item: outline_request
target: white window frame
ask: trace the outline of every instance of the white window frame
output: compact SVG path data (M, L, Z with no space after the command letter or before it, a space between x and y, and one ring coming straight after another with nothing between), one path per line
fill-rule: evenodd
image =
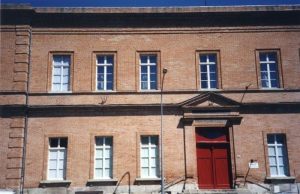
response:
M113 173L113 137L107 136L97 136L96 138L95 136L95 141L94 146L95 144L94 155L94 179L112 179ZM96 157L96 151L98 150L102 150L102 158L101 156L102 162L102 175L101 177L97 177L96 174L96 159L101 159ZM110 160L109 169L109 176L105 176L105 169L106 164L105 160L106 150L108 148L110 149L109 162ZM96 145L96 139L99 138L103 138L103 145ZM110 138L112 143L112 145L106 145L106 143L105 143L108 138Z
M60 142L62 138L51 138L49 139L48 152L48 165L47 180L65 180L66 178L67 159L67 147L60 147ZM66 153L64 155L63 161L64 159L63 166L64 164L63 173L63 177L61 178L58 177L54 178L49 177L50 171L50 162L51 158L50 157L50 152L52 151L56 151L57 153L56 164L56 174L57 176L60 168L59 164L59 154L62 152ZM51 147L50 144L50 140L53 139L58 139L58 146L56 147ZM68 138L64 138L62 139L66 139Z
M287 174L279 174L280 172L280 167L284 167L288 173L288 165L287 158L286 147L285 136L282 134L268 134L268 136L273 136L274 138L274 143L268 143L268 150L270 147L274 148L275 152L276 164L277 165L272 167L276 167L277 173L277 175L273 175L271 174L271 170L270 157L275 157L270 155L269 150L268 153L269 164L270 172L270 176L273 177L286 177L289 175ZM279 160L278 147L281 147L283 152L283 165L281 165L279 164ZM282 136L283 140L284 140L283 143L279 143L277 142L277 138L278 136Z
M260 52L259 54L260 68L260 76L261 74L263 72L267 72L267 74L268 78L267 76L268 87L263 87L262 81L266 79L262 79L261 75L260 78L261 76L261 87L264 89L268 89L279 88L280 82L278 74L279 73L278 70L278 59L277 61L273 61L269 60L269 54L274 53L276 57L277 60L278 55L277 57L277 52ZM271 83L272 82L270 81L275 79L271 79L271 75L270 64L276 64L276 73L277 87L272 87ZM265 61L261 61L260 58L260 54L264 54L262 53L266 54L266 59ZM261 67L262 64L266 64L267 66L267 71L263 71L262 72ZM272 72L274 72L273 70Z
M200 79L200 88L205 90L205 89L209 90L210 89L217 89L218 87L218 72L217 55L216 53L212 53L202 54L200 52L199 57L199 63ZM215 65L216 72L215 70L216 78L216 87L214 88L211 87L210 69L210 68L208 67L211 65ZM207 80L203 80L203 81L207 81L207 88L202 88L202 78L201 65L205 65L206 67L207 73L206 71L207 76ZM215 62L211 62L209 59L209 55L215 55ZM201 62L201 56L205 56L204 55L206 56L206 62Z
M54 92L66 92L70 91L70 86L71 78L70 73L71 75L71 55L67 54L53 54L52 57L52 76L51 91ZM58 90L54 90L54 72L55 67L61 68L60 69L60 89ZM63 90L63 76L64 78L63 71L67 68L69 69L68 80L68 88L67 90ZM63 60L61 61L60 65L56 65L54 62L54 57L55 57L58 56L62 57L62 59L67 56L70 60L69 61L69 65L64 65Z
M159 141L159 137L157 136L149 136L143 135L141 136L140 145L140 164L141 178L159 178L160 176L159 169L160 171L159 154L159 146L154 144L151 144L151 138L157 138L157 142ZM151 160L151 158L155 158L155 174L152 174L151 168L153 168ZM146 159L144 158L148 159L148 167L143 167L142 160L142 159ZM143 145L142 142L142 137L147 137L148 139L148 143L147 145ZM147 149L148 153L148 157L143 157L142 155L143 149ZM151 157L151 150L153 147L156 151L156 155L155 157ZM143 173L143 168L148 168L148 172L149 176L145 176Z
M140 54L139 60L140 64L139 67L140 65L140 90L144 91L153 90L157 90L158 86L158 82L156 79L155 83L156 81L156 89L151 89L151 80L150 78L151 74L150 67L152 66L156 66L156 78L157 80L158 72L157 59L157 55L155 54ZM147 66L147 89L142 89L142 72L141 67L143 66ZM142 56L146 56L147 58L147 63L143 63L141 62L141 58ZM152 63L150 62L150 58L151 56L155 56L156 60L156 63Z
M96 91L108 91L113 91L114 89L114 63L113 65L114 61L114 55L112 54L100 54L96 56ZM98 87L98 67L100 67L100 66L104 67L104 73L103 71L104 77L104 88L99 90ZM112 66L113 67L112 76L113 76L112 83L112 89L110 90L110 89L108 90L107 87L107 68L108 66ZM107 62L107 58L108 56L112 56L113 58L113 63L109 63ZM98 57L100 57L103 56L104 58L104 63L99 63L98 61Z

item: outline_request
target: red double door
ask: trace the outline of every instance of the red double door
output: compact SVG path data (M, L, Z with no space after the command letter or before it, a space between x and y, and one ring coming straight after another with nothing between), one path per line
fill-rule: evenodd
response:
M199 189L229 189L231 186L230 155L230 150L228 133L228 129L224 128L209 128L203 129L201 128L196 130L197 152L197 157L198 179Z

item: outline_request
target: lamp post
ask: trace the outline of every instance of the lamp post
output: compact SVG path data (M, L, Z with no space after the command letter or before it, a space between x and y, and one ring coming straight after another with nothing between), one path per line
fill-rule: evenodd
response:
M163 159L163 89L164 79L166 74L168 70L165 68L164 67L162 72L163 74L161 85L161 99L160 103L161 107L161 115L160 134L161 132L160 139L160 159L161 181L161 194L163 194L165 193L164 188L164 176Z

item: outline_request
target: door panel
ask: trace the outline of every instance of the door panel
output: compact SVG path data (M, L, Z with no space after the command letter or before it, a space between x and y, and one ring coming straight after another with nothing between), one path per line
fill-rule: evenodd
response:
M198 183L200 189L226 189L230 188L230 183L229 152L229 144L197 144L197 155L198 177Z
M214 183L213 168L212 151L210 146L204 146L198 146L197 149L197 159L198 173L199 187L201 188L210 189L214 188Z

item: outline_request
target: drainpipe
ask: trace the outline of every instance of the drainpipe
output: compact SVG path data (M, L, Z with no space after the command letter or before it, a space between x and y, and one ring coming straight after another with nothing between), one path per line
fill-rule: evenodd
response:
M22 158L21 175L20 190L20 194L23 194L24 192L25 174L25 169L26 151L27 140L28 122L28 114L29 96L29 90L31 70L31 48L32 40L31 42L32 36L32 32L31 27L30 25L29 32L29 48L28 59L29 57L28 64L27 83L27 85L25 93L25 101L26 99L25 106L25 121L24 134L23 141Z

